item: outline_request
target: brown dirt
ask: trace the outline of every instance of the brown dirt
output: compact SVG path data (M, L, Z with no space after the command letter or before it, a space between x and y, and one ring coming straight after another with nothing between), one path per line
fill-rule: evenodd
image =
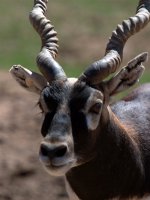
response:
M39 109L35 106L38 99L38 97L25 91L15 83L15 81L10 77L9 73L4 72L0 72L0 200L57 200L59 199L64 200L68 200L67 195L65 191L64 182L62 178L52 177L45 172L41 164L38 159L38 150L41 138L40 131L41 118L41 114L38 113Z

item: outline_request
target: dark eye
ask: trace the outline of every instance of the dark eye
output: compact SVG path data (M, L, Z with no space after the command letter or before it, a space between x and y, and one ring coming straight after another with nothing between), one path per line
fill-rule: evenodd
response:
M40 102L38 102L37 105L40 109L42 114L43 112L44 114L44 112L43 108Z
M102 108L102 102L97 102L90 108L89 112L97 114L99 114Z
M44 101L39 101L38 103L39 109L40 107L41 112L46 114L47 113L51 111L47 108L47 106Z

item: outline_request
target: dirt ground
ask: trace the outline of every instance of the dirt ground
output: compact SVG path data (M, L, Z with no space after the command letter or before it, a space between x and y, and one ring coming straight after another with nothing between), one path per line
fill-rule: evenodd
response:
M63 178L52 177L45 172L41 164L38 159L38 151L40 142L42 138L40 134L41 119L42 117L36 104L38 97L31 94L27 92L17 85L15 81L10 77L9 73L4 72L0 72L0 200L66 200L68 199L65 189L64 182Z

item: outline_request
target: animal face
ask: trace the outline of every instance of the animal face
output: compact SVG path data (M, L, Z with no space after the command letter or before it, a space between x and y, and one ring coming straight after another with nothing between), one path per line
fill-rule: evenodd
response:
M130 87L136 83L144 70L142 63L147 60L147 53L143 53L134 58L113 77L106 81L107 77L118 70L122 60L124 46L129 37L138 32L147 25L150 20L149 9L149 2L145 1L140 1L138 6L136 15L124 21L114 30L106 47L105 56L101 59L93 63L80 75L78 79L71 79L67 77L63 69L55 59L58 52L58 43L57 32L55 31L53 26L45 16L48 0L35 0L33 8L29 16L31 23L41 38L42 42L41 50L37 57L37 65L42 75L31 71L19 65L14 65L10 71L13 76L20 85L29 90L40 94L39 104L44 114L44 119L41 131L44 138L40 148L40 159L49 172L55 175L61 175L67 172L72 167L86 162L94 156L91 152L95 145L97 136L102 125L101 121L107 120L106 108L109 102L109 96L113 95Z
M52 83L52 85L46 87L41 93L39 104L41 109L44 114L44 119L42 127L41 132L44 138L41 145L40 150L40 159L41 161L49 172L54 175L63 175L71 168L78 165L82 164L86 162L94 156L91 153L94 146L94 141L96 141L96 134L94 134L95 130L99 127L99 123L102 109L103 105L103 94L99 91L95 89L90 87L83 83L79 83L75 80L69 79L65 82L57 81Z

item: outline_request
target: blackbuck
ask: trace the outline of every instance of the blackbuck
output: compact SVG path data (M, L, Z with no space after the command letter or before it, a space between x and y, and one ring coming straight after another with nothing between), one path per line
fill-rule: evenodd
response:
M44 14L47 8L48 0L35 0L33 9L30 13L30 19L31 23L40 36L42 41L42 45L41 50L37 57L37 64L42 75L31 71L19 65L15 65L11 68L10 72L20 85L29 90L39 94L39 106L45 116L41 130L43 137L40 148L40 160L48 172L55 176L65 176L66 185L70 199L93 200L124 199L141 199L147 197L150 193L150 84L143 85L133 90L128 96L112 105L110 105L110 97L130 87L136 83L140 77L144 69L142 63L147 60L147 53L142 53L134 58L124 67L119 70L123 55L123 49L128 38L139 31L147 25L150 20L150 0L140 0L135 16L123 21L113 32L106 48L105 56L101 59L91 64L79 78L68 78L62 68L55 59L58 52L57 37L54 28ZM109 79L107 77L117 71L117 73Z

